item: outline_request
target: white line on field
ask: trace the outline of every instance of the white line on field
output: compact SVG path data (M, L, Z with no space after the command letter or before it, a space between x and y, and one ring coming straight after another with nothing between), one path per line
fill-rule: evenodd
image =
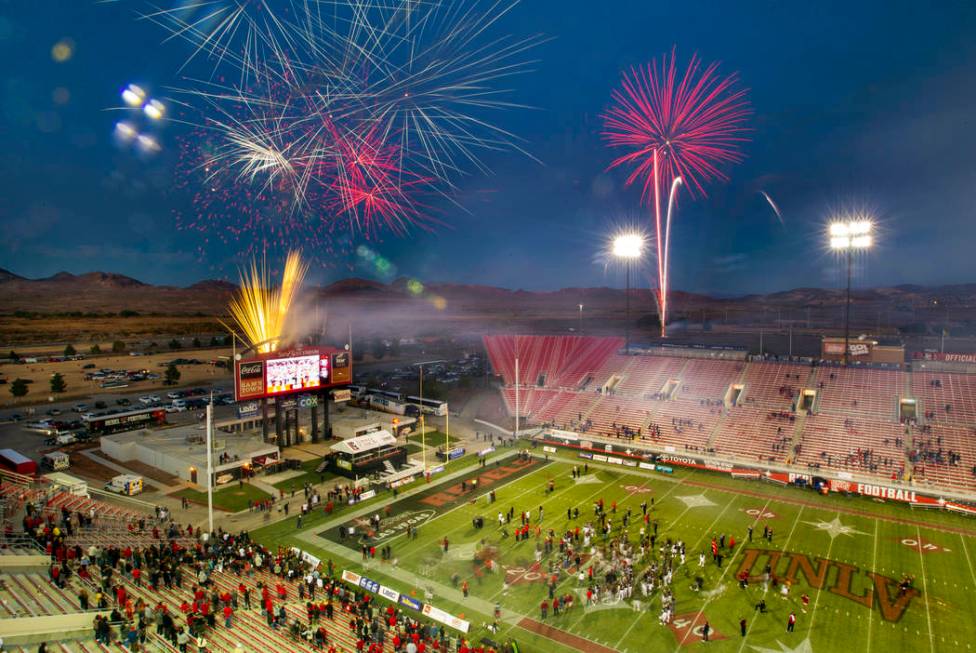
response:
M800 506L789 533L786 540L784 541L782 549L785 552L795 532L795 531L805 506ZM742 640L738 652L741 653L744 649L749 636L751 633L756 620L751 618L747 626L746 636L742 638Z
M924 554L921 545L922 538L921 537L920 529L916 527L917 540L919 544L918 551L921 565L924 597L924 602L926 610L927 622L930 646L930 651L934 652L934 635L932 629L932 624L929 606L929 595L927 587L927 580L924 562Z
M869 608L868 618L869 620L868 624L867 645L866 653L871 653L872 639L873 616L874 608L872 604ZM876 568L877 560L878 539L879 527L879 521L875 519L875 529L873 547L872 563L871 568L872 572Z

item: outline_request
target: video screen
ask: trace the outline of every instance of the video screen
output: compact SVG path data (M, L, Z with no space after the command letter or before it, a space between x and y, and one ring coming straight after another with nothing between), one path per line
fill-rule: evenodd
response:
M280 359L270 359L265 362L266 390L268 395L320 387L321 384L319 358L318 354Z

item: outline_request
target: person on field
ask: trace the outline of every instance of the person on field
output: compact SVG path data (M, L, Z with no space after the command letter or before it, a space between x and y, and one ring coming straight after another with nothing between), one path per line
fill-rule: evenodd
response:
M787 627L787 632L791 633L794 632L795 625L796 621L796 617L795 612L791 611L788 618Z

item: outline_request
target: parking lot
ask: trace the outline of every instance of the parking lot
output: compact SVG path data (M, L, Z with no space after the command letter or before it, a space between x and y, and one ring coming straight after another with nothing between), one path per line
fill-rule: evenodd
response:
M14 449L38 461L42 454L57 447L47 443L53 434L39 430L30 430L27 426L48 419L52 424L60 423L62 430L71 431L84 428L82 414L110 414L152 407L172 407L173 400L186 402L186 409L167 413L166 421L171 424L188 424L202 419L211 387L217 399L215 410L218 419L234 416L231 394L232 390L227 383L213 386L198 386L143 394L133 393L125 394L101 392L88 396L25 408L13 408L0 410L0 440L5 448ZM140 401L140 398L158 398L158 401ZM178 395L172 399L168 394Z

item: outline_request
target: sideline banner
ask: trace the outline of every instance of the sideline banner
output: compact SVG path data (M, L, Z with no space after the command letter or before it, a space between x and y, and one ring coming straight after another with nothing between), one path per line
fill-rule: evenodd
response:
M423 604L419 601L407 595L402 594L391 588L382 585L375 581L348 570L343 570L341 576L342 580L373 594L377 594L392 602L421 612L427 617L467 634L470 628L470 623L430 604Z
M638 468L661 471L670 470L671 466L687 467L723 473L733 477L762 479L781 485L799 485L812 486L814 478L811 474L765 470L761 466L743 467L721 461L714 461L692 455L681 455L674 453L653 454L649 453L638 454L626 452L614 452L614 455L638 460ZM976 506L956 501L948 501L941 497L923 494L916 490L842 479L818 479L817 489L822 487L831 491L905 503L915 507L938 508L969 515L976 516ZM565 443L557 439L546 439L549 443L575 450L580 458L610 463L621 464L622 460L594 452L599 450L575 444ZM654 460L657 464L646 462Z

